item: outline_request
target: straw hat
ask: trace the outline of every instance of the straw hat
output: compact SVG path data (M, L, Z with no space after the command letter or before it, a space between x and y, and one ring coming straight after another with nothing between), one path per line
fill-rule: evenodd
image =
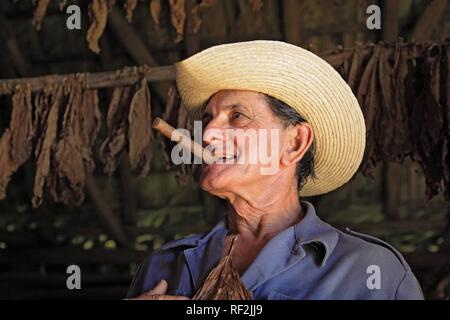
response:
M308 180L300 192L300 196L311 196L327 193L346 183L354 174L361 163L365 146L365 125L363 115L356 98L350 88L333 67L316 55L299 47L279 41L263 41L259 40L214 46L190 57L176 64L176 81L183 104L194 119L200 119L207 100L215 93L225 89L249 90L260 92L270 95L288 104L302 115L312 126L315 139L315 170L317 178Z

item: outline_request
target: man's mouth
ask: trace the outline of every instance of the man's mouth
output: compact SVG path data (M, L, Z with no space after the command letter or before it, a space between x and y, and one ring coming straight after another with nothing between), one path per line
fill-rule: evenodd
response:
M224 155L226 156L221 156L217 157L218 160L225 161L234 159L238 158L234 155Z

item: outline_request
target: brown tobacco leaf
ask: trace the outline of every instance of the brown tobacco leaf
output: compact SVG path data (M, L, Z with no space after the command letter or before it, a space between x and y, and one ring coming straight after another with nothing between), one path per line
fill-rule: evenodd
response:
M129 156L131 169L138 174L142 176L147 175L150 169L150 164L152 152L152 141L151 118L150 95L146 79L142 79L132 99L128 119L129 124L128 133L128 154Z
M364 71L357 93L357 98L362 110L365 119L366 127L366 148L362 166L363 173L370 176L372 175L372 171L377 161L377 155L375 133L374 129L378 115L379 104L377 68L378 68L378 62L380 53L380 49L377 47L373 52L372 56Z
M82 203L84 199L85 171L82 153L81 128L80 115L83 96L81 83L75 81L70 87L69 100L65 110L60 137L55 149L52 161L54 165L51 180L52 188L49 188L53 201L57 202L61 202L67 205L78 205Z
M261 0L249 0L250 3L252 7L252 10L257 11L261 9L263 5L263 1Z
M80 112L79 116L80 128L81 152L88 172L92 173L95 167L95 163L92 154L92 148L99 131L101 123L101 116L99 108L99 102L97 90L86 90L83 92Z
M132 22L133 16L134 11L138 3L138 0L126 0L124 6L125 11L126 9L126 18L128 22Z
M442 134L443 124L443 108L440 103L440 71L441 49L439 45L432 45L426 50L426 54L422 68L424 83L419 95L414 104L410 119L411 133L416 150L413 155L414 159L419 162L424 172L426 183L426 194L428 200L438 194L441 189L441 180L443 176L443 163L436 159L442 159L442 152L443 138Z
M248 291L242 283L239 275L233 266L231 256L232 249L233 249L236 236L232 239L232 243L230 251L227 256L223 257L217 266L211 271L201 287L196 293L192 299L193 300L252 300L252 293Z
M37 4L37 8L36 8L34 13L32 23L34 27L38 30L42 29L41 28L42 22L47 10L47 8L50 2L50 0L38 0Z
M189 13L190 14L189 25L189 31L194 33L198 32L199 29L202 21L200 17L199 16L199 12L200 8L206 8L212 6L214 2L214 0L204 0L199 3L196 3L192 8Z
M10 156L12 160L20 165L24 163L29 157L32 151L34 138L33 119L33 108L31 100L31 92L30 87L26 86L27 87L19 87L14 95L12 99L12 105L13 109L10 128L11 132L11 136L10 143L11 147L10 152Z
M161 4L161 0L151 0L150 3L150 13L152 17L152 18L157 26L160 26L161 20L161 10L162 12Z
M14 163L10 158L9 153L11 133L9 129L6 129L2 135L0 139L0 165L1 169L0 176L0 200L5 199L6 195L6 190L12 175L18 168L17 164Z
M67 0L60 0L59 7L60 11L63 11L64 9L67 5Z
M107 117L108 136L100 148L100 159L104 166L104 172L110 176L116 169L119 163L121 153L125 150L127 143L128 121L131 99L131 91L130 87L116 87L113 92L111 100L109 105Z
M200 4L201 7L206 7L204 8L210 7L214 4L216 0L202 0Z
M186 18L185 7L185 1L183 0L169 0L170 5L171 17L171 22L176 31L177 35L175 42L179 42L182 41L184 32L184 27Z
M108 4L107 0L93 0L89 5L89 15L92 21L90 26L87 32L87 41L90 49L95 53L100 53L100 48L98 42L104 31L106 26L108 10Z
M394 138L391 145L388 149L392 159L396 161L403 161L405 157L411 154L412 150L411 138L408 119L409 119L409 107L413 103L408 101L407 92L413 92L409 89L410 83L411 65L407 50L402 50L402 44L400 43L395 45L394 54L393 77L394 99L392 109L395 110L394 115L394 121L395 125L394 132Z
M38 136L39 136L35 151L36 165L36 172L35 176L32 203L35 208L41 205L44 197L43 190L44 186L49 184L48 180L50 176L50 172L53 167L51 162L53 149L57 141L59 113L63 99L63 89L61 85L56 87L47 87L38 96L36 102L36 118Z
M391 64L389 60L389 53L386 47L380 45L380 57L378 63L378 77L379 89L378 93L380 97L379 102L378 111L380 115L379 121L377 121L375 128L375 136L376 135L379 147L379 157L386 160L391 160L396 159L394 155L390 153L390 149L395 138L394 133L395 128L398 124L394 122L395 115L397 111L394 102L395 100L393 92L394 86L394 76Z
M18 86L13 96L12 113L9 128L6 129L0 140L0 199L6 198L6 189L11 177L17 169L27 161L32 152L34 137L33 107L31 101L31 92L29 86Z

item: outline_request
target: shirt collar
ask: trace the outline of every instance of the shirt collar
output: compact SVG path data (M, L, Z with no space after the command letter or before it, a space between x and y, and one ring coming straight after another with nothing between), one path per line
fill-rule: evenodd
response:
M295 242L297 246L310 244L313 249L318 253L320 261L320 265L323 266L336 247L339 238L339 234L335 228L321 220L317 215L314 207L309 201L302 201L302 206L306 212L304 217L298 224L294 225L294 232Z
M324 265L336 246L339 237L336 229L323 221L317 216L314 206L309 201L300 201L305 212L303 219L295 225L283 231L270 241L284 242L290 250L295 252L299 246L308 245L317 253L320 260L320 266ZM206 243L218 232L222 233L226 231L226 222L224 218L208 233L202 237L194 236L188 237L174 241L162 246L161 249L169 249L180 246L186 246L193 247L200 246Z

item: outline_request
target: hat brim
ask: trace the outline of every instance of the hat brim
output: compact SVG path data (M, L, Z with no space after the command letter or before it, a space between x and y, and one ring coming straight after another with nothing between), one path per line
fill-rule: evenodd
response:
M313 128L315 140L315 169L316 179L309 179L300 191L300 196L311 196L323 194L334 190L349 181L358 169L364 154L366 132L363 114L356 98L350 88L334 68L318 56L302 48L282 42L258 40L254 41L226 44L209 48L176 64L176 81L183 104L191 116L196 119L201 118L205 104L214 93L226 89L249 90L268 94L288 104L303 116Z

